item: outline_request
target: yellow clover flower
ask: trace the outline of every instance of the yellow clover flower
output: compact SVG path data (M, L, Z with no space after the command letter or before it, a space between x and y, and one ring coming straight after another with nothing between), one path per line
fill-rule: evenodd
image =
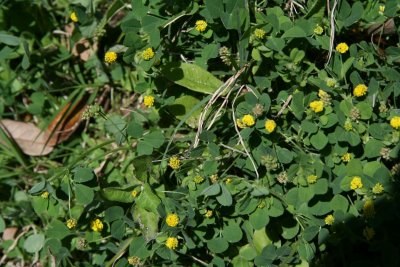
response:
M363 233L364 237L368 240L366 241L370 241L375 235L375 232L373 228L367 227L363 230Z
M92 221L90 227L93 231L97 232L101 232L103 229L103 224L101 220L100 219L96 219Z
M206 30L207 26L207 22L203 20L197 20L195 24L195 29L200 32L204 32Z
M152 96L144 96L143 101L144 105L148 108L152 107L154 104L154 97Z
M211 210L206 210L206 212L204 216L207 218L208 218L212 217L213 213L213 211Z
M166 222L168 226L172 227L176 227L178 225L179 221L179 216L177 214L173 213L172 214L168 214L166 218Z
M352 156L351 153L345 153L341 158L343 162L349 162L350 161Z
M135 256L131 256L129 257L128 258L128 263L131 265L139 265L140 263L140 258L139 258Z
M317 113L323 111L324 104L323 101L319 100L315 100L317 101L312 101L309 105L312 110Z
M342 53L342 54L347 52L349 48L347 44L345 43L340 43L336 46L336 50L340 53Z
M47 199L49 196L49 192L45 191L43 193L42 192L40 196L44 199Z
M66 223L66 226L70 229L75 228L77 224L77 220L72 218L70 219L68 219Z
M204 177L203 177L199 175L198 175L194 177L193 180L196 184L199 184L203 182L204 181Z
M255 29L254 34L258 39L263 39L265 36L266 32L262 29Z
M395 117L391 118L390 123L391 126L396 129L400 128L400 116L393 116Z
M373 186L372 191L375 194L380 194L384 192L384 188L382 184L381 183L377 183Z
M265 128L267 132L272 133L275 129L277 125L275 121L273 120L267 119L265 123Z
M139 193L136 189L132 191L131 190L131 195L133 198L137 197L137 196Z
M321 35L322 34L324 30L323 29L320 25L316 24L318 25L313 29L315 30L313 30L316 35Z
M307 182L310 184L312 184L316 183L318 177L315 175L309 175L307 178Z
M225 180L225 184L231 184L232 182L232 178L228 178Z
M383 15L385 10L385 6L384 5L380 5L379 7L379 11L378 11L380 15Z
M178 239L174 237L168 237L165 243L166 247L173 250L177 248L178 246Z
M155 56L155 53L151 47L148 48L143 51L142 52L142 56L143 60L146 60L147 61L151 59Z
M353 95L357 97L360 97L366 95L368 88L365 84L360 84L356 86L353 91Z
M175 170L179 168L180 166L180 161L178 157L174 156L169 159L169 164L168 164L171 168Z
M326 216L324 220L325 222L325 224L330 225L332 225L334 223L334 219L335 220L333 215L331 214L330 214Z
M336 81L335 79L331 78L327 78L326 81L326 85L331 88L335 87L337 82Z
M108 51L107 53L106 51L104 58L105 62L110 63L110 64L115 62L117 59L117 53L112 51Z
M357 176L354 176L351 181L350 186L350 187L352 190L361 189L363 186L362 182L361 177Z
M364 203L363 210L364 216L367 218L373 218L375 215L374 203L373 200L369 199Z
M78 22L78 18L76 12L72 12L70 15L70 19L74 22Z
M248 114L246 116L245 114L242 118L242 123L243 123L248 127L253 126L255 124L255 120L253 116Z

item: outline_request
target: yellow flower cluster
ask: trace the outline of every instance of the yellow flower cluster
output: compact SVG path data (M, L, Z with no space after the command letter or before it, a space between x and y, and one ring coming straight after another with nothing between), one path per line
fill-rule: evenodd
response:
M140 263L140 258L139 258L135 256L130 256L132 257L128 257L128 263L131 265L139 265Z
M341 158L343 162L349 162L350 161L352 156L351 153L345 153Z
M168 164L171 168L175 170L179 168L180 166L180 161L178 157L174 156L169 159L169 164Z
M207 218L208 218L212 217L213 213L213 211L211 210L206 210L206 212L204 216Z
M315 175L309 175L307 178L307 182L310 184L312 184L316 183L318 177Z
M200 20L196 21L195 25L195 29L200 32L204 32L206 30L207 26L207 22L203 20Z
M375 235L375 232L373 228L367 227L363 230L363 233L364 237L368 240L366 241L370 241Z
M42 192L40 196L44 199L47 199L49 196L49 192L45 191L43 193Z
M136 198L139 193L136 189L132 191L131 192L131 196L135 198L135 196Z
M147 61L151 59L155 56L155 53L151 47L148 48L142 51L142 55L141 55L144 61L145 60Z
M372 191L375 194L380 194L384 192L384 188L382 184L381 183L377 183L373 186Z
M110 63L110 64L115 62L117 59L117 53L112 51L108 51L107 53L106 51L104 58L105 62Z
M344 124L344 129L347 131L351 131L353 128L352 123L350 119L347 119Z
M66 226L70 229L75 228L77 224L77 220L72 218L70 219L68 219L66 223Z
M393 116L395 117L391 118L390 123L391 126L396 129L400 128L400 116Z
M199 184L203 182L204 181L204 177L203 177L199 175L198 175L194 177L193 180L196 184Z
M336 47L336 51L338 51L339 53L343 53L342 54L347 52L349 48L347 44L345 43L339 43Z
M76 12L72 12L70 15L70 19L74 22L78 22L78 18Z
M176 249L178 246L178 239L174 237L168 237L165 243L166 247L170 249Z
M366 95L368 88L365 84L359 84L354 88L353 93L353 95L357 97L360 97Z
M253 116L249 114L245 114L241 119L237 119L236 122L239 128L244 128L252 126L255 124L255 120Z
M144 96L143 101L144 105L148 108L152 107L154 104L154 97L152 96Z
M166 224L171 227L176 227L178 225L179 221L179 216L177 214L173 213L172 214L168 214L166 218Z
M375 215L374 203L373 200L369 199L364 203L363 210L364 216L367 218L373 218Z
M334 223L334 219L335 220L333 215L331 214L330 214L326 216L324 220L325 222L325 224L330 225L332 225Z
M231 184L232 182L232 178L228 178L225 180L225 184Z
M331 88L335 87L336 85L336 80L332 78L327 78L326 81L326 85Z
M314 100L316 101L312 101L309 105L312 110L317 113L323 111L324 104L323 101L319 100Z
M322 34L324 30L321 26L317 24L317 26L313 29L315 30L313 30L316 35L321 35Z
M272 133L275 129L277 125L275 121L273 120L267 119L265 123L265 128L268 133Z
M354 176L352 180L351 179L350 187L352 190L361 189L363 186L362 182L361 177L357 176Z
M103 224L101 220L100 219L96 219L92 221L90 227L93 231L97 232L101 232L103 229Z
M258 39L263 39L266 33L263 29L255 29L254 34Z
M379 13L381 15L383 15L385 10L385 6L384 5L380 5L379 8L378 14Z

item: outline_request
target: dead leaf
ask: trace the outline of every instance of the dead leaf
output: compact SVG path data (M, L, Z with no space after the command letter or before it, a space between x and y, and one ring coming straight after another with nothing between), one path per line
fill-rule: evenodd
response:
M45 137L49 140L49 145L53 146L62 142L68 139L78 127L80 125L82 114L87 107L86 102L86 98L83 98L71 107L71 103L66 104L59 112L49 125L45 133Z
M14 240L15 238L15 234L17 233L18 229L19 228L14 227L10 227L5 229L4 230L2 237L3 240Z
M25 154L33 156L47 155L53 150L53 146L46 144L47 138L44 132L32 123L22 122L5 119L0 121L0 126L6 133L10 137L14 140ZM0 139L0 143L6 144L6 141Z

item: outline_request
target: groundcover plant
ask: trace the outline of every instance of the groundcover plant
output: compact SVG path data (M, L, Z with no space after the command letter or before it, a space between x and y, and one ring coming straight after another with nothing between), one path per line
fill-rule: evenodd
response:
M0 7L0 266L364 266L400 266L399 230L400 70L400 5L398 0L309 0L131 0L102 0L46 1L2 0Z

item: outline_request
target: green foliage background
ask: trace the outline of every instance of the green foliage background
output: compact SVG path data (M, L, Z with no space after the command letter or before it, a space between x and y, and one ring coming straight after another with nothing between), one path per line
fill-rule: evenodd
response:
M3 118L34 122L44 129L52 122L58 111L69 103L85 102L91 107L79 129L66 141L60 144L48 156L28 157L13 143L0 143L0 233L16 226L19 239L2 240L0 246L4 254L0 264L39 263L48 266L217 266L395 266L399 265L398 194L400 127L389 122L400 115L399 104L400 87L399 4L397 0L377 1L327 1L320 0L304 1L256 1L250 0L164 1L160 0L60 1L3 1L0 10L0 113ZM256 123L240 129L238 124L244 115L252 115ZM165 218L172 213L179 215L179 224L175 227L167 226ZM369 87L365 95L357 97L353 91L360 83ZM93 231L89 225L95 219L100 219L105 227L100 231ZM180 243L174 250L165 246L168 237L176 237ZM105 52L116 52L118 57L115 63L104 62ZM351 182L356 175L362 179L363 187L352 191ZM312 101L323 101L323 111L315 112L309 107ZM276 121L277 126L271 134L264 128L267 119ZM167 164L173 155L180 159L180 168L173 169ZM143 96L154 96L154 106L149 107L143 104ZM150 60L143 59L142 54L149 47L156 53ZM340 43L346 43L350 49L342 54L334 48ZM195 28L199 19L207 22L205 32ZM379 182L385 188L381 194L371 191ZM69 230L66 223L71 218L78 224ZM373 200L372 212L365 207L365 202ZM363 234L366 229L374 229L374 237ZM332 214L335 222L331 225L324 219ZM74 11L79 21L72 22L70 16ZM78 53L83 45L90 54ZM2 130L1 139L9 140ZM351 160L342 158L348 152ZM309 177L316 176L315 184Z

